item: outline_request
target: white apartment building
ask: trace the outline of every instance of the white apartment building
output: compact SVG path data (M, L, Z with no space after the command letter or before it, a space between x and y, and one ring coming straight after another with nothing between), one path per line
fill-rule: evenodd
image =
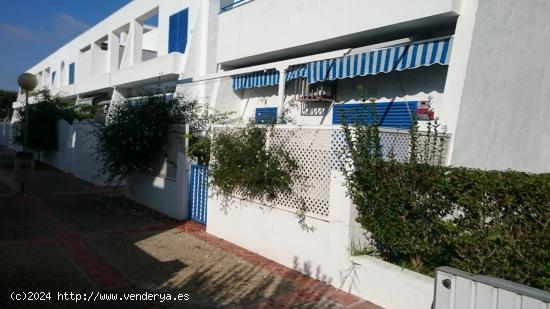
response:
M421 0L417 1L331 0L243 1L240 6L219 14L217 62L224 71L211 77L232 76L221 80L215 107L224 110L233 110L244 119L268 116L285 111L299 124L328 125L339 123L340 113L334 112L336 104L344 103L347 120L364 113L365 108L352 104L364 97L376 97L378 115L383 115L382 126L408 128L411 114L422 114L421 103L430 99L435 115L452 136L448 163L452 165L501 170L510 169L532 172L550 172L550 108L545 101L550 92L550 66L547 60L550 50L550 43L545 38L550 35L550 2L542 0L517 1L511 0Z
M488 169L512 169L531 172L550 172L550 109L545 101L550 93L550 65L544 60L550 52L549 33L550 2L542 0L517 1L511 0L385 0L134 0L28 70L37 75L41 86L63 95L78 97L78 102L111 102L119 98L137 96L147 87L159 87L168 92L178 91L204 101L217 110L235 112L233 122L264 121L283 115L299 125L332 125L341 123L342 113L348 119L365 119L365 105L356 104L364 98L375 98L382 125L394 128L408 128L413 114L423 117L438 117L452 136L448 158L448 164ZM424 108L429 101L434 111L433 115L426 114ZM13 106L21 108L22 97Z
M164 92L174 92L178 81L215 72L215 43L219 5L218 0L136 0L129 3L53 53L28 70L37 76L39 83L37 88L47 88L54 94L77 98L77 104L87 104L101 102L113 102L120 98L127 98L142 95L147 88L160 88ZM204 90L195 86L189 96L198 97L205 97ZM23 93L14 104L14 108L21 108L24 101Z

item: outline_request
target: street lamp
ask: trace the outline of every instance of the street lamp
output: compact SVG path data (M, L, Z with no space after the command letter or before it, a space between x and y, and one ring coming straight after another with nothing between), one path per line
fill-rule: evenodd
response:
M31 181L34 170L34 156L32 152L27 152L28 142L28 101L29 91L32 91L37 85L37 78L32 74L28 73L24 73L19 76L18 81L19 86L25 91L25 117L24 132L23 151L16 154L14 162L14 179L21 184L21 193L25 196L25 185Z
M19 76L18 81L19 86L25 91L25 122L23 152L26 152L27 148L28 138L28 101L29 91L34 90L38 82L36 78L33 74L29 73L24 73Z

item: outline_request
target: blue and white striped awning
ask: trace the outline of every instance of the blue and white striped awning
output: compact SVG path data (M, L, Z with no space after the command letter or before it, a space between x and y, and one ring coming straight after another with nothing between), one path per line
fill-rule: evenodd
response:
M280 73L274 69L264 71L260 71L233 76L233 90L261 87L275 86L279 84L280 77ZM297 66L292 66L287 70L285 80L286 81L301 77L307 77L307 65L299 65Z
M307 80L309 84L321 81L351 78L359 76L374 75L381 73L388 73L395 70L399 71L437 64L446 65L449 63L453 39L450 37L448 38L419 42L402 45L356 54L346 56L334 59L330 59L312 62L307 64Z
M303 77L303 78L307 77L308 72L307 69L307 63L303 65L291 66L286 72L286 76L285 80L288 81L298 78Z
M279 84L280 74L277 70L273 69L268 70L255 72L237 75L232 77L233 79L233 90L252 88L263 87L271 86Z
M361 53L353 54L342 57L317 61L299 65L291 66L286 73L285 82L298 78L307 78L307 82L311 84L322 81L349 78L360 76L375 75L381 73L388 73L392 71L399 71L437 64L448 65L453 43L453 38L449 37L406 44ZM233 76L233 90L272 86L279 84L280 72L274 69L243 74Z

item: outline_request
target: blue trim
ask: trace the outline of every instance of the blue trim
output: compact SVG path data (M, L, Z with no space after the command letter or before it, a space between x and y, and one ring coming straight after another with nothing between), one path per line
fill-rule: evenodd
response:
M430 64L434 64L435 63L438 49L439 41L435 41L433 45L433 48L430 61Z
M429 44L428 42L427 42L423 44L423 47L421 59L421 65L425 65L426 61L427 55Z
M440 62L444 62L447 57L447 55L449 47L450 40L446 39L447 40L444 40L443 50L441 55Z
M371 74L373 73L373 65L374 61L373 52L369 52L369 67L368 71L370 75Z
M418 46L420 45L416 44L413 47L412 57L410 67L416 67L416 59L418 50Z
M70 64L69 65L69 85L70 85L74 84L75 80L75 64L74 62Z
M266 107L264 108L256 108L255 113L255 123L260 124L272 124L276 123L277 119L277 107Z
M384 72L389 72L389 67L391 59L391 51L390 49L386 49L385 51L386 53L384 69Z
M376 72L381 72L381 67L382 55L382 51L378 51L377 54L377 59Z
M387 102L375 103L375 109L377 116L377 122L380 127L386 127L404 129L410 129L412 122L412 120L416 113L418 102L416 101L412 101L410 102ZM338 104L334 106L332 124L343 124L344 121L348 124L358 123L363 124L371 124L373 119L371 111L371 107L369 103L349 103L345 104Z

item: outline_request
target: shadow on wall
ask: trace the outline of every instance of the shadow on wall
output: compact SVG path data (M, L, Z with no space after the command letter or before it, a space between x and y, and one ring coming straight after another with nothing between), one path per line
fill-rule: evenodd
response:
M315 278L324 282L330 285L331 284L333 283L333 278L330 277L325 274L323 274L320 265L319 265L315 267L310 264L312 263L308 261L300 262L300 258L298 256L294 256L293 263L293 269L304 274L305 274L310 277Z
M447 66L435 65L434 66L418 68L414 70L396 71L385 74L384 73L372 76L368 76L351 79L346 79L338 80L337 101L344 102L361 99L357 86L362 85L365 89L367 98L374 97L381 101L395 100L397 98L409 98L422 95L426 96L431 95L437 99L437 94L443 94L444 90L448 67ZM427 98L422 97L423 100Z

